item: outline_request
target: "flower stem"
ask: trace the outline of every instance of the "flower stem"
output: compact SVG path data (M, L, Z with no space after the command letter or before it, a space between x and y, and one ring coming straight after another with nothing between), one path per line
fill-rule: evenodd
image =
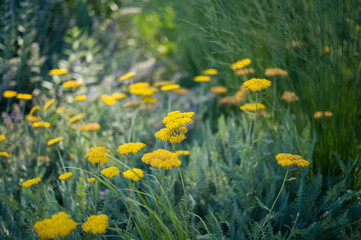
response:
M160 189L162 178L162 170L160 170L160 173L159 180L157 193L156 202L155 213L157 213L158 203L158 201Z

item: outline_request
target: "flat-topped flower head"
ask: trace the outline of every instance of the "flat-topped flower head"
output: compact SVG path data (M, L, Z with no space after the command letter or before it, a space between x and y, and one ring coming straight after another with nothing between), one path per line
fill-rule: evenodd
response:
M148 153L143 155L142 160L144 163L149 164L153 167L159 168L160 169L164 168L166 169L170 169L174 167L178 167L181 165L181 161L178 159L178 155L175 153L170 152L164 149L159 149L155 151L150 153Z
M145 176L144 175L144 174L142 170L137 168L133 168L132 170L128 170L124 172L123 173L124 177L125 177L131 180L138 181Z
M156 131L155 137L163 141L168 141L173 144L174 143L179 143L186 139L185 133L188 131L186 127L181 127L177 128L172 128L174 129L169 128L165 128L161 129L157 132Z
M50 71L50 75L63 75L68 73L68 70L66 69L53 69L51 70Z
M31 179L26 181L22 183L22 186L25 188L29 188L34 185L38 184L41 180L41 178L33 178L35 179Z
M119 174L120 172L118 168L116 167L108 167L110 168L106 168L101 171L101 172L104 176L112 178L113 177Z
M40 106L36 105L37 106L33 106L30 111L29 114L32 115L33 115L34 112L38 110L40 110Z
M18 93L16 96L17 99L30 100L32 99L32 95L30 94L26 94Z
M0 135L0 142L4 141L6 138L4 135Z
M245 69L240 69L236 71L236 75L241 76L252 74L256 73L254 72L256 71L252 68L243 68Z
M278 164L282 166L283 167L296 166L301 167L305 167L309 165L310 163L306 160L303 159L302 156L298 155L294 155L287 153L281 153L276 156L276 157Z
M84 101L88 98L87 97L86 95L80 95L75 97L75 101L80 102Z
M62 87L67 89L71 88L75 88L79 87L83 85L83 83L75 80L69 80L71 81L67 81L62 84Z
M245 67L249 65L251 63L251 59L247 58L240 60L231 65L231 68L234 70L240 69Z
M8 90L4 92L3 95L4 98L12 98L17 96L17 92L15 91Z
M119 100L127 97L127 95L123 93L116 92L112 94L111 97L116 100Z
M107 229L109 225L108 223L108 219L107 215L103 214L99 215L94 215L90 216L87 220L82 226L84 232L91 232L94 234L102 234L106 233L106 229Z
M0 152L0 156L3 156L9 159L10 157L9 153L5 152Z
M34 122L32 125L32 127L37 128L48 128L52 125L48 122Z
M171 85L166 85L161 87L161 91L169 91L177 89L181 88L180 87L180 85L178 84L169 84Z
M172 92L178 95L185 95L190 91L186 88L182 87L181 88L173 90Z
M265 71L265 76L269 77L282 76L286 76L288 75L287 71L284 70L279 68L267 68Z
M39 117L31 115L27 115L26 118L27 121L32 122L36 122L41 120Z
M52 99L48 101L44 107L45 112L55 101L55 99Z
M89 161L94 164L96 163L100 163L103 164L108 162L110 152L111 151L106 148L101 146L102 147L94 147L90 148L85 156L86 159L87 157Z
M102 101L106 103L108 105L112 105L116 104L116 103L115 99L108 95L102 95L101 97Z
M256 111L256 104L254 103L248 103L240 107L241 110L248 111ZM265 106L263 104L259 103L257 105L257 111L262 110L266 109L265 108Z
M208 82L212 79L208 76L206 75L201 75L194 77L194 81L197 82Z
M253 78L243 83L243 86L254 92L258 92L264 89L266 89L270 87L271 85L271 81L267 80L268 79Z
M293 92L285 91L282 96L281 99L289 103L298 101L298 99L297 95Z
M152 104L157 103L157 99L151 96L147 96L145 97L144 97L141 99L143 103L148 104Z
M74 116L70 119L70 123L73 123L77 121L82 119L85 115L86 114L82 113Z
M125 154L127 155L131 153L134 154L138 153L138 152L146 146L145 144L140 142L135 142L137 143L127 143L119 146L118 150L120 154Z
M47 142L48 147L49 146L59 142L63 140L63 138L62 137L58 137L53 139L52 139Z
M217 69L205 69L207 70L203 70L202 73L204 75L217 75L218 73Z
M87 183L92 183L96 181L96 179L94 178L90 178L86 180L89 182Z
M99 123L89 123L84 125L82 124L78 125L79 129L82 131L96 131L100 129L101 127Z
M175 152L177 155L188 155L191 153L187 150L179 150Z
M176 128L182 126L184 126L188 124L192 121L192 117L193 117L195 113L193 112L186 112L182 113L179 111L175 111L168 113L167 117L164 118L162 122L166 125L166 127L171 129Z
M68 172L66 173L65 173L59 176L58 179L61 180L67 180L71 178L72 176L72 172Z
M135 76L136 74L136 72L130 72L124 75L119 78L119 81L123 81L131 78Z
M156 87L161 87L162 86L176 84L172 81L157 81L153 83L153 86Z
M214 86L216 87L212 87L210 90L212 93L217 94L222 94L227 92L229 90L225 87L221 86Z
M134 108L140 105L140 102L134 101L130 101L128 102L123 104L123 108Z

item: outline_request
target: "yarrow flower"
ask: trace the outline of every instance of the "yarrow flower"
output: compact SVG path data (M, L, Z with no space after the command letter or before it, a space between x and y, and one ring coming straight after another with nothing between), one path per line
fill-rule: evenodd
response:
M157 81L153 83L154 88L155 87L159 87L167 85L171 85L175 83L172 81Z
M72 172L69 172L65 173L59 176L58 179L63 180L67 180L72 177Z
M205 69L207 70L203 70L202 73L202 74L207 75L217 75L218 73L217 69Z
M222 94L227 92L229 90L225 87L221 86L214 86L216 87L212 87L210 90L212 93L217 94Z
M166 85L161 87L161 91L169 91L177 89L181 88L180 87L180 85L178 84L173 84L169 85Z
M38 184L41 180L41 178L34 178L36 179L31 179L26 181L22 183L22 186L26 188L29 188L34 185Z
M36 105L37 106L32 107L29 113L31 115L33 115L34 112L38 110L40 110L40 106Z
M48 147L49 146L59 142L63 140L63 138L62 137L58 137L53 139L52 139L47 142Z
M75 97L75 101L82 102L80 101L85 101L87 98L87 96L85 95L80 95Z
M100 129L102 127L98 124L100 123L87 123L89 124L82 125L78 125L79 129L82 131L96 131Z
M182 87L181 88L173 90L173 93L180 95L185 95L190 91L186 88Z
M79 87L83 85L83 83L78 81L72 80L68 81L67 81L62 84L63 87L67 89L70 88L74 88Z
M94 234L104 234L109 225L108 223L108 219L107 215L103 214L99 215L94 215L90 216L87 220L82 226L84 232L91 232Z
M128 155L130 153L135 154L137 153L146 146L145 144L140 142L135 142L137 143L127 143L119 146L118 150L120 154L124 154Z
M135 101L131 101L123 104L123 108L131 108L136 107L140 105L140 102Z
M282 76L286 76L288 75L287 71L284 70L279 68L267 68L265 71L265 76L269 77Z
M96 179L94 178L90 178L86 180L89 182L87 183L92 183L96 181Z
M141 99L143 103L148 104L150 104L157 103L157 99L151 96L146 96L148 97L144 97Z
M241 110L250 111L256 111L256 104L254 103L248 103L240 107ZM257 111L260 110L264 110L265 108L265 106L261 103L257 103Z
M50 70L50 75L60 75L67 74L68 72L68 70L66 69L54 69Z
M44 128L48 128L52 125L48 122L34 122L32 125L32 127L36 128L40 127Z
M70 123L73 123L83 118L85 115L86 114L82 113L74 116L70 119Z
M258 92L264 89L266 89L270 87L272 82L266 79L253 78L243 83L243 86L249 89L254 92Z
M298 101L298 99L297 95L293 92L285 91L282 96L281 99L289 103Z
M53 104L55 100L53 99L52 99L48 101L44 107L45 112L52 104Z
M132 170L128 170L124 172L123 173L124 177L125 177L131 180L138 181L145 176L144 175L144 174L142 170L137 168L133 168Z
M124 75L119 78L119 81L123 81L132 77L136 75L136 72L130 72Z
M233 64L231 66L232 69L235 70L243 68L247 66L251 63L251 59L247 58L240 60Z
M108 162L110 152L111 151L104 147L94 147L90 148L85 156L86 159L87 157L89 161L94 164L97 163L99 163L103 164Z
M49 239L54 239L60 236L63 238L67 236L72 232L75 230L77 225L75 221L70 218L65 212L59 212L58 214L54 214L51 219L46 219L35 223L34 228L37 233L42 240Z
M137 95L148 96L150 96L159 91L158 90L158 89L149 85L149 83L145 82L137 82L139 83L131 84L129 87L129 88L130 93Z
M21 99L27 100L31 100L32 99L32 95L30 94L26 94L18 93L16 96L16 98Z
M10 155L6 152L0 152L0 156L5 156L6 158L10 158Z
M323 111L318 111L314 113L314 118L317 119L324 117L325 117L329 118L333 116L333 113L329 111L321 112Z
M101 171L101 173L107 177L110 177L111 178L119 174L120 171L119 170L117 167L108 167L110 168L106 168Z
M108 95L102 95L101 97L102 101L106 103L108 105L112 105L116 104L116 103L115 99Z
M47 156L44 156L42 155L38 157L39 162L40 161L44 161L45 160L47 162L51 161L49 160L51 159Z
M255 70L252 68L243 68L245 69L240 69L236 71L236 75L241 76L247 75L255 73Z
M56 110L56 112L61 113L65 113L66 112L66 108L62 107L58 107Z
M3 95L4 98L12 98L16 96L17 96L17 92L15 91L8 90L4 92Z
M118 92L114 93L110 96L114 99L117 100L122 99L127 97L127 95L123 93L119 93Z
M276 156L276 157L278 164L282 166L283 167L293 166L304 167L309 165L310 163L306 160L303 159L302 156L298 155L294 155L286 153L281 153Z
M4 135L0 135L0 142L4 141L6 138Z
M204 75L201 75L194 77L194 81L197 82L208 82L212 79L208 76Z
M155 151L150 153L148 153L143 155L142 160L144 163L149 164L153 167L170 169L174 167L178 167L181 165L181 161L178 159L178 155L175 153L170 152L164 149L159 149Z
M187 150L179 150L175 152L177 155L188 155L191 153Z

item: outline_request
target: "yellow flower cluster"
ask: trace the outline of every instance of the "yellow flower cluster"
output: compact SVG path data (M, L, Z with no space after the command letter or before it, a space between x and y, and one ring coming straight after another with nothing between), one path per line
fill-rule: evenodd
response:
M126 98L127 95L123 93L115 92L117 93L114 93L110 96L114 99L117 100L121 99Z
M85 101L87 98L87 96L85 95L80 95L75 97L75 101L82 102L80 101Z
M171 129L176 128L180 126L183 126L188 124L192 121L192 117L193 117L195 113L193 112L188 112L182 113L179 111L175 111L168 113L167 117L164 118L162 122L166 125L166 127Z
M86 159L87 157L89 161L94 164L96 163L100 163L103 164L108 162L110 152L111 151L106 148L101 146L102 147L94 147L90 148L85 156Z
M128 155L130 153L136 154L137 153L146 146L145 144L140 142L135 142L137 143L127 143L119 146L118 150L120 154L124 154Z
M158 87L166 85L171 85L175 83L172 81L157 81L153 83L154 88L155 87Z
M270 81L266 79L253 78L243 83L243 86L254 92L257 92L262 90L265 89L269 88L271 85L271 81Z
M48 101L44 107L45 112L52 104L53 104L55 100L53 99L52 99Z
M161 90L164 91L169 91L177 89L181 88L180 87L180 85L178 84L169 84L171 85L166 85L161 87Z
M70 123L73 123L83 118L85 115L86 114L82 113L74 116L70 119Z
M94 234L104 234L109 225L108 223L108 219L107 215L103 214L99 215L94 215L90 216L87 220L82 226L84 232L91 232Z
M52 139L47 142L48 147L49 146L59 142L63 140L63 138L62 137L58 137L53 139Z
M41 180L41 178L33 178L35 179L31 179L24 182L22 184L23 187L28 188L39 183Z
M251 103L251 104L248 103L240 107L241 110L250 111L256 111L256 105L255 103ZM259 103L257 105L257 111L262 110L266 109L265 108L265 106L263 104Z
M119 78L119 81L123 81L132 77L136 75L136 72L130 72L124 75Z
M68 89L69 88L74 88L79 87L83 85L83 83L75 80L69 80L71 81L67 81L62 84L63 87Z
M113 96L105 95L105 94L101 96L102 101L103 101L108 105L112 105L116 104L116 102L114 98L111 97Z
M148 104L150 104L157 103L157 99L151 96L147 96L145 97L144 97L141 99L143 103Z
M205 69L207 70L203 70L202 73L202 74L207 75L217 75L218 73L217 69Z
M66 173L65 173L61 175L60 175L58 179L63 180L67 180L72 177L72 172L68 172Z
M289 103L298 101L299 100L297 96L294 92L285 91L282 96L281 99Z
M10 158L10 155L6 152L0 152L0 156L5 156L6 158Z
M82 125L78 125L78 126L81 131L96 131L100 129L101 128L99 124L100 123L87 123L89 124Z
M144 174L142 170L137 168L133 168L132 170L128 170L124 172L123 173L124 177L126 177L126 178L131 180L138 181L145 176L144 175Z
M18 93L16 96L17 99L31 100L32 99L32 95L30 94L26 94Z
M286 76L288 75L287 71L284 70L279 68L267 68L265 71L265 76L269 77L282 76Z
M92 183L96 181L96 179L94 178L90 178L86 180L89 182L87 183Z
M32 127L36 128L40 127L44 128L48 128L52 125L48 122L34 122L32 125Z
M319 111L314 113L314 117L317 119L322 118L324 115L324 117L328 117L329 118L333 116L333 113L329 111L321 112L323 111Z
M12 98L16 96L17 96L17 92L15 91L8 90L4 92L3 95L4 98Z
M309 165L310 163L302 158L302 156L298 155L294 155L286 153L281 153L276 156L276 157L278 164L282 166L282 167L295 166L304 167Z
M133 84L129 86L129 89L130 93L137 95L148 96L150 96L159 91L158 90L158 89L149 85L149 83L145 82L140 82Z
M178 167L181 165L181 161L178 159L178 155L175 153L170 152L164 149L159 149L155 151L150 153L144 154L142 157L142 161L147 164L149 164L153 167L170 169L174 167Z
M42 155L38 157L39 162L40 161L44 161L45 160L47 162L51 161L49 160L51 159L47 156L44 156Z
M240 69L236 71L236 73L238 76L242 76L251 74L255 73L255 70L252 68L243 68L245 69Z
M251 63L251 60L249 58L245 58L245 59L240 60L233 64L231 66L232 69L235 70L243 68L247 66Z
M70 218L65 212L59 212L58 214L54 214L51 219L47 219L40 221L36 222L34 226L35 231L37 232L41 240L42 239L54 239L60 236L63 238L67 236L73 231L75 230L77 225L75 221Z
M38 110L40 110L40 106L36 105L37 106L32 107L29 113L31 115L33 115L34 112Z
M181 88L173 90L173 93L180 95L186 95L188 93L188 89L183 87L181 87Z
M187 150L179 150L175 152L177 155L188 155L191 153Z
M172 144L175 143L179 143L186 139L185 133L187 132L187 128L185 127L182 127L173 129L166 128L160 129L155 135L155 137L161 140L166 142L167 141L171 142Z
M0 135L0 142L4 141L6 138L4 135Z
M27 121L32 122L40 121L40 118L36 116L31 115L27 115L26 117Z
M132 101L128 102L124 104L123 105L124 108L131 108L136 107L140 105L140 102L135 101Z
M229 90L225 87L221 86L214 86L216 87L212 87L210 90L212 93L217 94L222 94L227 92Z
M119 170L117 167L108 167L110 168L106 168L101 171L101 173L107 177L110 177L111 178L119 174L120 171Z
M208 76L204 75L201 75L194 77L194 81L197 82L208 82L212 79Z
M68 70L66 69L54 69L50 70L50 75L60 75L67 74L68 72Z
M59 113L65 113L66 112L66 108L62 107L59 107L55 110Z

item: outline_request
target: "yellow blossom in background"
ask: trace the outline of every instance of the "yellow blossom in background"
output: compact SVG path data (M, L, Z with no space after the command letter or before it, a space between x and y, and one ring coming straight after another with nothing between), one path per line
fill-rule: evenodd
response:
M243 86L254 92L257 92L262 90L265 89L269 88L271 85L271 81L265 79L253 78L243 83Z
M10 158L10 155L6 152L0 152L0 156L5 156L6 158Z
M161 87L161 91L169 91L177 89L181 88L180 87L180 85L178 84L173 84L169 85L166 85Z
M173 90L173 93L180 95L185 95L190 91L186 88L181 87L181 88Z
M93 215L89 217L88 218L86 222L82 225L84 232L91 232L94 234L102 234L106 233L106 229L107 229L109 225L108 223L108 219L107 215L103 214L99 215Z
M40 106L36 105L37 106L32 107L29 113L31 115L33 115L34 112L38 110L40 110Z
M70 119L70 123L73 123L83 118L85 115L86 114L82 113L74 116Z
M52 125L48 122L34 122L32 125L32 127L37 128L39 127L44 128L48 128Z
M325 117L332 117L333 115L333 113L329 111L325 111L324 114Z
M67 180L72 177L72 172L69 172L65 173L59 176L58 178L61 180Z
M203 70L202 73L204 75L217 75L218 73L217 69L205 69L207 70Z
M3 142L6 138L4 135L0 135L0 142Z
M51 159L47 156L39 156L38 159L40 161L44 161L45 160L47 162L51 161L49 160Z
M254 103L248 103L240 107L241 110L250 111L256 111L256 104ZM258 103L257 106L257 111L262 110L266 109L265 108L265 107L262 103Z
M89 124L82 125L78 125L78 126L81 131L96 131L100 129L102 127L98 124L100 123L87 123ZM75 129L75 126L74 127Z
M229 90L225 87L221 86L214 86L216 87L212 87L210 90L212 93L217 94L222 94L227 92Z
M96 163L100 163L103 164L107 162L108 162L110 152L111 151L106 148L101 146L102 147L94 147L90 148L85 156L86 159L87 157L89 161L94 164Z
M26 188L29 188L34 185L38 184L41 180L41 178L34 178L36 179L31 179L26 181L22 183L22 186Z
M232 69L235 70L243 68L247 66L251 63L251 59L247 58L240 60L233 64L231 66Z
M329 54L328 53L333 51L333 48L328 46L325 46L323 50L320 51L320 54L321 56L325 54Z
M128 155L130 153L135 154L137 153L146 146L145 144L140 142L135 142L137 143L127 143L119 146L118 149L118 150L120 154L124 154Z
M128 102L124 104L123 105L124 108L129 108L136 107L140 105L140 102L135 101L132 101Z
M131 78L136 75L136 72L130 72L124 75L119 78L119 81L123 81Z
M52 99L48 101L44 107L45 112L52 104L53 104L55 100L53 99Z
M18 93L16 96L16 98L21 99L27 100L31 100L32 99L32 95L30 94L26 94Z
M138 181L145 176L144 175L144 174L142 170L137 168L133 168L132 170L128 170L124 172L123 173L124 177L126 177L126 178L131 180Z
M194 77L194 81L197 82L208 82L212 79L208 76L204 75L201 75Z
M119 174L120 171L119 170L117 167L108 167L110 168L106 168L101 171L101 172L104 176L112 178L113 177Z
M186 112L182 113L179 111L174 111L169 113L168 113L167 117L164 118L162 122L166 125L167 128L172 128L170 129L176 128L180 126L189 124L192 120L193 117L195 113L193 112Z
M188 155L191 153L187 150L179 150L175 152L177 155Z
M304 167L309 165L310 163L302 158L302 156L298 155L294 155L286 153L281 153L276 156L276 157L278 164L282 166L283 167L293 166Z
M158 90L158 89L149 85L149 83L145 82L140 82L132 84L128 87L130 92L131 93L136 95L149 96L150 96L159 91Z
M70 88L74 88L79 87L83 85L83 83L75 80L69 80L71 81L67 81L62 84L63 87L67 89Z
M62 137L59 137L52 139L47 142L47 145L50 146L63 140L63 138Z
M66 108L62 107L59 107L55 110L59 113L65 113L66 112Z
M111 97L116 100L119 100L127 97L127 95L123 93L121 93L115 92L117 93L113 93Z
M247 75L255 73L255 70L252 68L243 68L245 69L240 69L236 71L236 75L241 76Z
M150 84L147 82L139 82L137 83L132 84L127 88L131 91L132 90L146 88L150 87Z
M332 117L333 115L333 113L329 111L321 112L323 111L318 111L314 113L314 118L317 119L324 117Z
M12 98L16 96L17 96L17 92L16 91L6 90L8 91L4 91L3 96L5 98Z
M103 101L108 105L112 105L116 104L115 98L114 100L111 96L107 95L102 95L101 97L102 101Z
M289 103L298 101L299 100L297 96L294 92L285 91L282 96L281 99Z
M82 102L80 101L84 101L88 98L87 97L86 95L78 95L80 96L76 96L75 101Z
M144 97L141 99L143 103L148 104L150 104L157 103L157 99L151 96L146 96L148 97Z
M171 85L175 83L172 81L157 81L153 83L153 86L156 87L160 87L166 85Z
M288 72L282 69L278 68L267 68L265 71L265 76L269 77L282 76L287 76L288 74Z
M181 161L178 159L178 155L175 153L170 152L164 149L159 149L155 151L150 153L148 153L143 155L142 160L144 163L149 164L153 167L170 169L174 167L178 167L181 165Z
M86 180L89 182L87 183L92 183L96 181L96 179L94 178L90 178Z
M50 70L50 75L60 75L67 74L68 72L68 70L66 69L54 69Z
M54 239L58 237L59 236L63 238L64 238L69 235L69 234L75 230L77 225L75 221L70 218L65 212L59 212L58 214L54 214L51 219L47 219L40 221L36 222L34 226L35 231L37 232L41 240L50 239Z

